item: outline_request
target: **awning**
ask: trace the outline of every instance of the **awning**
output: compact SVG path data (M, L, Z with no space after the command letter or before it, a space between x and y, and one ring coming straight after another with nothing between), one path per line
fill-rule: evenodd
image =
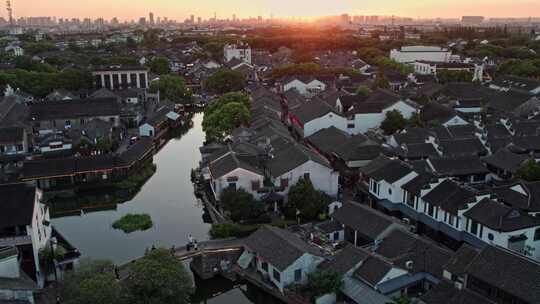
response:
M177 113L172 111L166 114L167 119L168 118L175 121L179 119L180 117L181 116Z
M242 269L246 269L250 266L249 265L254 257L254 254L250 253L246 250L245 250L239 258L237 262L237 263Z

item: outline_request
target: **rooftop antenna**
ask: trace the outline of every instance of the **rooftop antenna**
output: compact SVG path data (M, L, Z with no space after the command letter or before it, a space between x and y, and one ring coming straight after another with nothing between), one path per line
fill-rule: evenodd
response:
M9 23L12 28L14 24L13 15L13 10L11 4L11 0L7 0L6 3L6 7L8 14Z

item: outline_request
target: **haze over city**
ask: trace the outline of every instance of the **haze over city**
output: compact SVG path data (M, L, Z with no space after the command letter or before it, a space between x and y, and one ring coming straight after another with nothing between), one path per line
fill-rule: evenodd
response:
M308 17L334 15L343 13L356 14L389 15L428 18L458 18L463 15L480 15L490 17L533 17L540 12L540 0L478 0L474 1L464 0L380 0L376 1L340 0L299 0L295 1L279 0L254 0L250 1L240 0L223 1L219 0L206 0L200 1L190 0L97 0L88 2L79 0L18 0L12 3L17 17L40 16L107 18L117 17L122 20L129 20L147 15L149 11L153 11L156 15L167 16L171 18L181 20L193 14L207 18L213 16L215 12L219 17L228 17L235 13L239 18L259 15L267 17L272 14L277 17Z

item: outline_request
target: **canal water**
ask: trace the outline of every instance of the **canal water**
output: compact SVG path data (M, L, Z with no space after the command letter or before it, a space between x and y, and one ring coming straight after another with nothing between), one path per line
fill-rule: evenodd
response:
M201 158L198 148L202 145L205 137L202 127L203 114L194 114L191 126L187 132L177 138L171 139L153 158L158 170L131 200L120 204L96 209L71 212L66 216L55 217L52 221L57 230L79 249L83 256L95 259L107 259L119 264L125 263L144 254L146 248L163 246L168 248L174 245L184 245L191 233L197 240L208 240L210 225L203 220L203 207L197 203L190 177L191 169L197 167ZM265 298L264 294L254 288L245 285L233 286L227 281L222 279L215 279L211 281L196 281L197 289L193 299L193 303L239 303L262 303L261 299ZM128 213L148 213L155 224L151 229L127 234L111 227L113 222ZM55 213L54 206L52 212Z

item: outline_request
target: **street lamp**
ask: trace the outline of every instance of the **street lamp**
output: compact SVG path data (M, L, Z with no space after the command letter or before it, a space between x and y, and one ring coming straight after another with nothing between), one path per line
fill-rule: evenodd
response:
M51 253L52 259L51 261L53 265L54 274L55 278L55 282L58 283L58 279L56 267L55 258L55 254L53 246L53 244L56 245L59 243L51 237L49 241Z

